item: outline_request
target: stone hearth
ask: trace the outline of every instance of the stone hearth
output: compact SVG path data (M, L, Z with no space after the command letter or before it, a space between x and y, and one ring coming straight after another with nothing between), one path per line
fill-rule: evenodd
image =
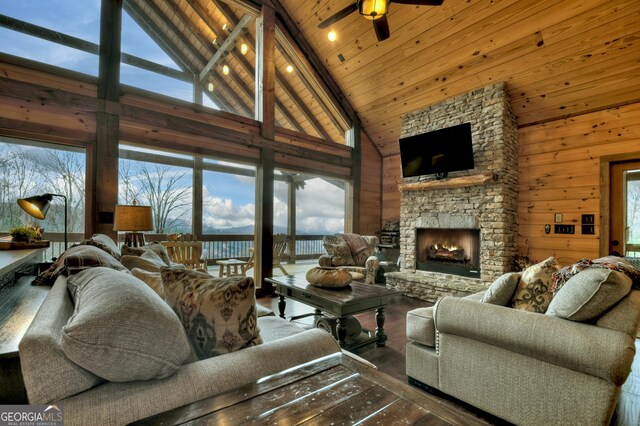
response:
M468 186L446 188L446 178L437 189L417 189L403 190L401 197L400 235L401 271L386 274L387 286L403 290L409 296L433 302L439 297L446 295L464 296L484 289L502 274L511 270L514 255L517 251L518 216L517 211L517 166L518 162L517 129L504 83L499 83L472 91L402 117L402 138L467 122L471 122L475 166L474 170L449 173L449 178L487 174L493 174L494 180ZM463 229L480 229L480 278L472 278L456 275L416 270L416 236L418 228ZM404 183L416 180L405 179Z

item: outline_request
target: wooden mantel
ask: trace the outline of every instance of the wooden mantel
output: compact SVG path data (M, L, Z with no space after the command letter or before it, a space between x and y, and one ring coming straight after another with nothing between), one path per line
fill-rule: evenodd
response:
M456 177L448 179L424 181L419 182L403 183L398 185L399 192L415 190L436 189L465 187L482 185L488 182L494 182L497 180L497 176L492 172L485 173L469 176Z

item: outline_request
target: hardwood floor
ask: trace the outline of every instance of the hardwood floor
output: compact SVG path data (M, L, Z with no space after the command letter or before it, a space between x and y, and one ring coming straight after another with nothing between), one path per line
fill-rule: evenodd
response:
M403 382L407 382L405 356L406 334L406 312L415 308L432 306L431 303L403 296L397 296L394 301L385 308L385 329L388 339L385 347L377 347L373 344L352 350L352 352L372 363L381 371ZM455 410L461 410L474 415L488 424L506 424L505 422L466 404L434 390L431 394ZM285 314L287 318L294 316L312 312L311 308L299 302L287 298ZM356 315L362 326L367 329L375 329L375 315L373 311ZM278 314L278 297L262 297L257 302L271 309ZM313 317L308 317L293 321L298 325L309 328L313 326Z

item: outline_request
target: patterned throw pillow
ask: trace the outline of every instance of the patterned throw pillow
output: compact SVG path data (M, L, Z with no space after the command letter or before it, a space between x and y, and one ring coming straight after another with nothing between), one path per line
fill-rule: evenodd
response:
M257 316L254 280L250 277L215 278L205 273L184 269L173 269L165 267L160 270L165 293L165 300L175 311L183 324L190 342L199 359L206 359L263 343L257 325Z
M551 290L553 282L552 276L558 269L558 265L555 257L551 257L539 263L528 268L523 272L510 304L513 308L532 312L545 313L552 299L552 294Z
M327 252L331 258L331 266L355 266L355 263L351 254L351 250L347 244L343 239L334 243L328 242L325 241L323 244Z

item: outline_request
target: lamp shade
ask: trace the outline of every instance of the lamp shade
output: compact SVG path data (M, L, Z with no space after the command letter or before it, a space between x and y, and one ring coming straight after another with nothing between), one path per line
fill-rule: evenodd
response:
M116 231L148 231L153 230L153 226L152 211L150 206L128 205L115 205L114 225L113 230Z
M46 194L42 195L33 196L17 200L17 202L22 209L30 215L37 219L41 220L45 218L50 206L50 202L51 202L53 198L52 194Z

